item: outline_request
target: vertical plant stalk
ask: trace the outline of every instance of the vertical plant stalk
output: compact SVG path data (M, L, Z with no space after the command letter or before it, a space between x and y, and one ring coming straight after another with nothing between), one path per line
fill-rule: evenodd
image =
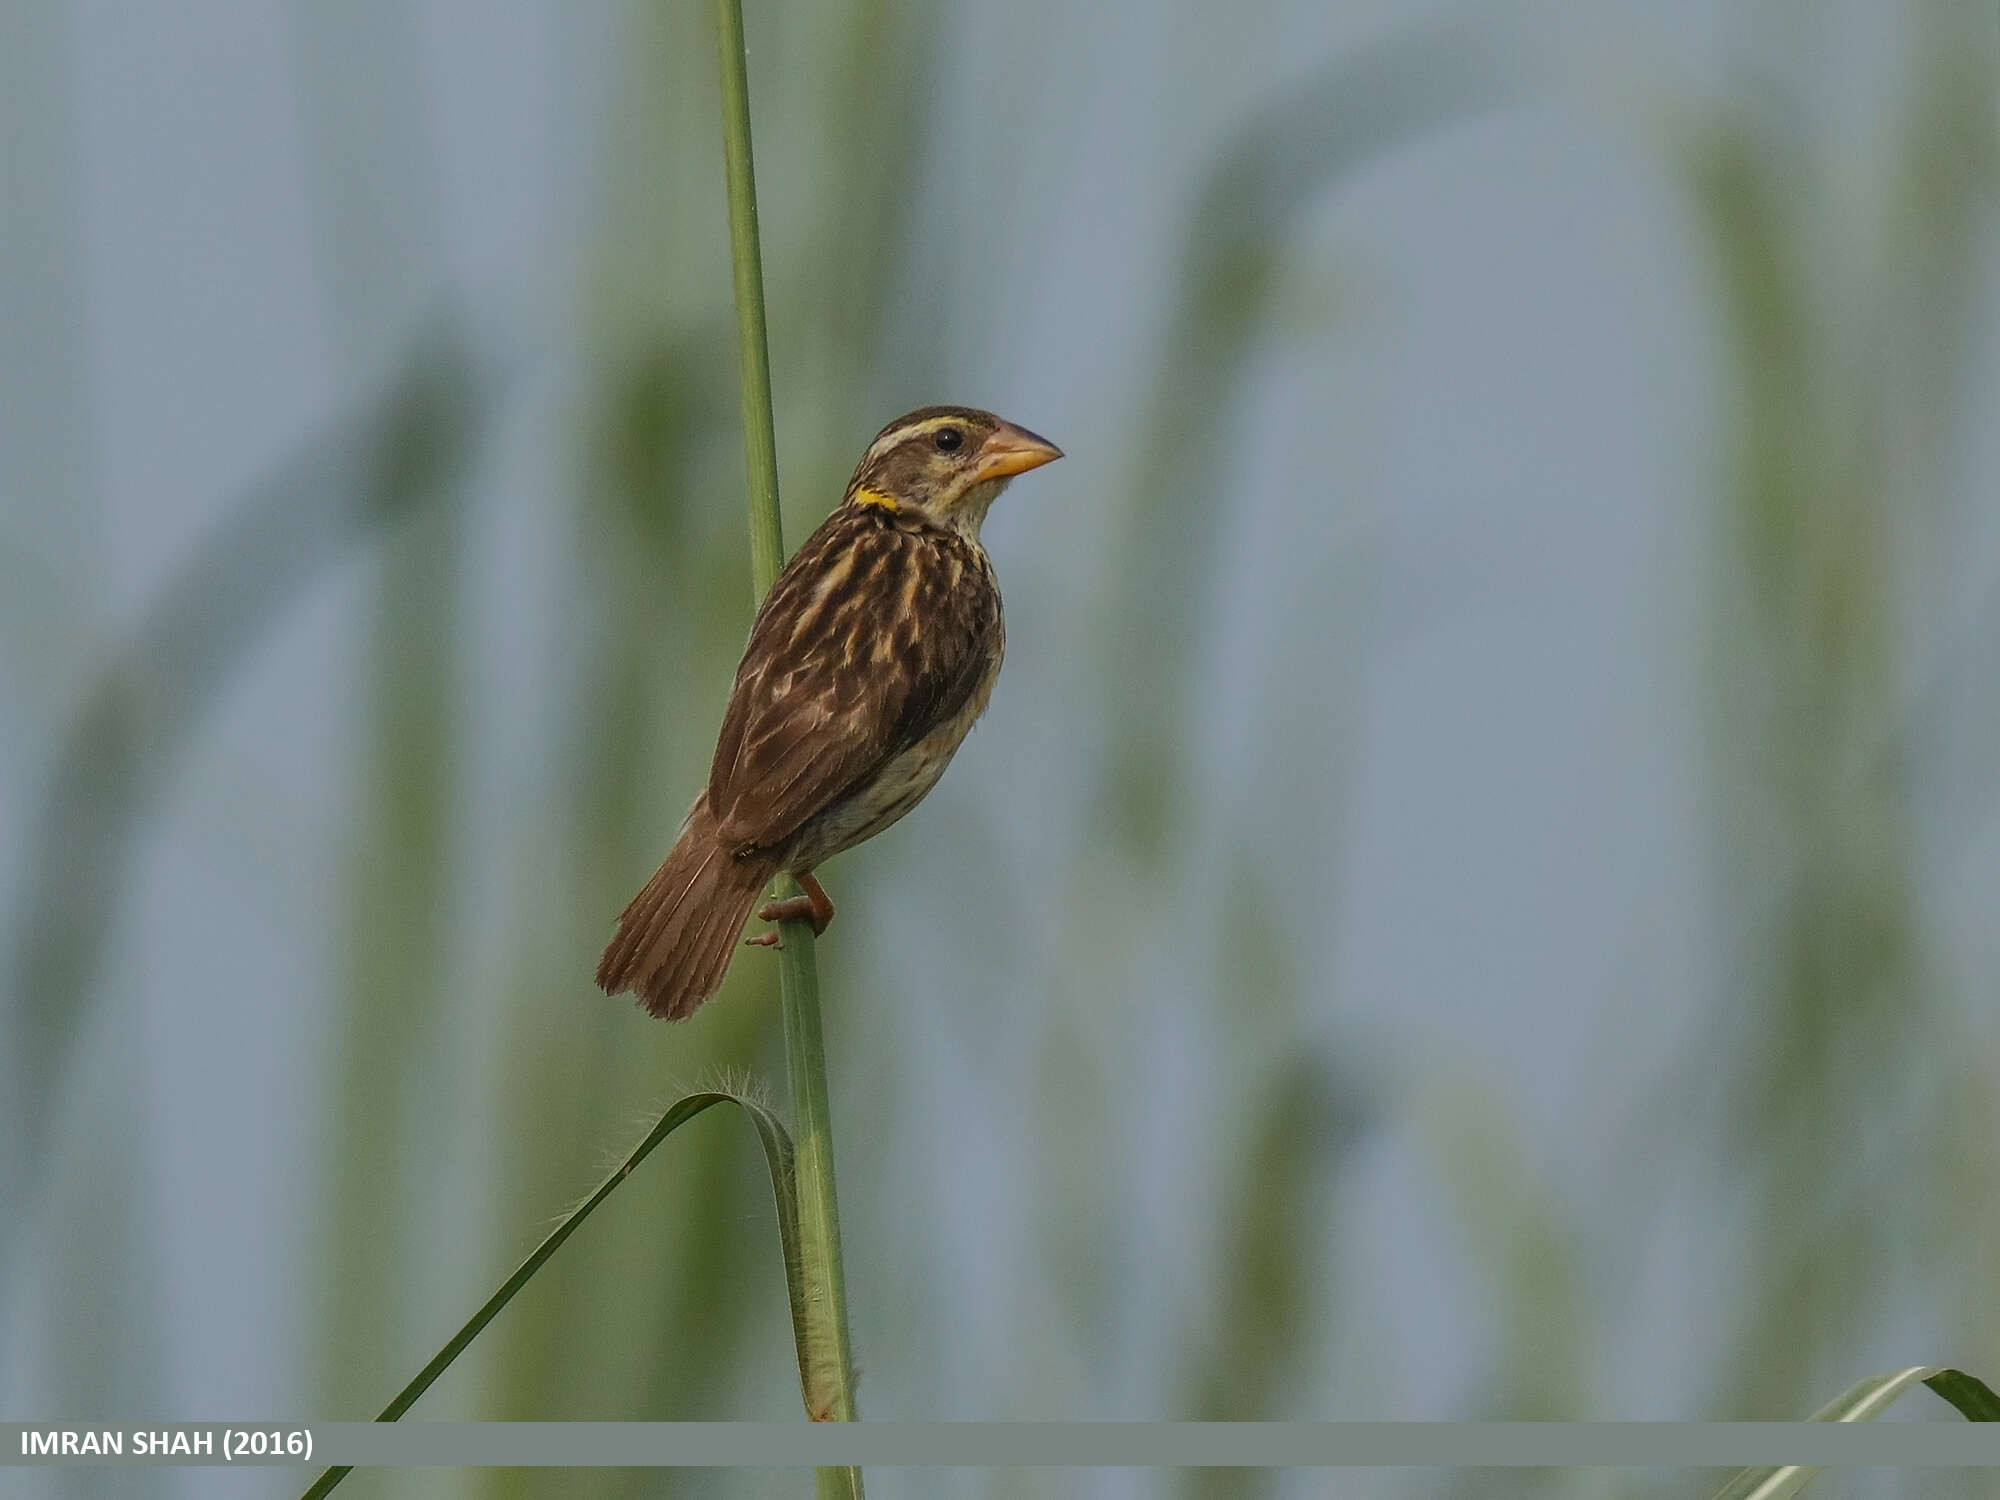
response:
M761 604L785 558L779 502L774 420L748 97L747 66L740 0L716 0L723 127L734 300L738 334L742 414L748 484L749 527L755 604Z
M833 1367L813 1371L807 1390L808 1411L813 1420L854 1421L853 1379L839 1233L826 1068L812 927L803 920L781 923L780 978L795 1138L800 1254L806 1295L804 1315L819 1327L813 1345ZM759 602L768 591L784 557L778 495L774 424L752 154L746 62L740 0L716 0L734 295L737 318L754 589ZM820 1495L860 1495L859 1470L820 1470ZM775 889L779 896L797 895L797 883L782 875Z

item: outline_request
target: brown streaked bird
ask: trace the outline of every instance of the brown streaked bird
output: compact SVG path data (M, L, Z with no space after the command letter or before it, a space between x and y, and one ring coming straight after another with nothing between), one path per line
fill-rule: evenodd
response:
M988 701L1005 648L1001 599L979 532L991 502L1014 476L1062 457L1055 445L986 411L942 406L918 410L884 427L860 460L841 503L784 566L755 618L724 716L707 786L695 801L665 862L626 908L598 967L597 981L608 993L635 992L655 1016L684 1019L720 987L758 893L781 871L794 874L807 895L763 906L764 920L806 919L822 932L834 910L812 873L819 863L889 827L926 796ZM775 943L771 932L748 941Z

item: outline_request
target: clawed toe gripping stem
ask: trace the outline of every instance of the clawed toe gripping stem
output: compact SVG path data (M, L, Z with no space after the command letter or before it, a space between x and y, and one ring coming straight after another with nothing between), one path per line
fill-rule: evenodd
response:
M795 876L804 894L768 902L758 910L757 915L761 920L776 923L793 920L810 921L815 937L823 935L835 914L836 908L824 889L811 873L801 873ZM745 939L746 946L781 947L780 933L776 929Z

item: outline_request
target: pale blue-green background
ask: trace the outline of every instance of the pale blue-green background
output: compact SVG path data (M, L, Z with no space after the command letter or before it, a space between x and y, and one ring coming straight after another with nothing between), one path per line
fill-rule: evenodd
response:
M1798 1416L1871 1370L1930 1360L2000 1375L2000 794L2000 235L2000 20L1986 3L1540 4L1437 13L1399 4L1010 4L802 0L748 8L789 538L815 524L876 426L930 400L986 404L1062 443L1069 457L1013 488L987 527L1010 610L1009 661L988 717L917 816L825 871L843 914L821 949L863 1411L882 1418L1662 1418ZM771 961L752 952L696 1023L666 1029L588 982L612 916L661 855L701 772L750 605L708 7L436 0L168 5L0 4L0 850L0 1414L15 1419L370 1415L684 1082L780 1069ZM666 1147L416 1411L435 1418L787 1418L799 1409L767 1189L747 1133L712 1115ZM875 1495L1700 1495L1714 1476L1164 1475L880 1474ZM360 1475L354 1495L792 1495L779 1476ZM282 1495L276 1474L22 1475L26 1495ZM1820 1494L1973 1495L1978 1476L1829 1478Z

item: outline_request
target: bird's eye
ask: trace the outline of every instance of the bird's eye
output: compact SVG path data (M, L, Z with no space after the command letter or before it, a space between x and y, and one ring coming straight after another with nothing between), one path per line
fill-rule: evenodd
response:
M934 444L939 451L948 453L957 451L961 447L964 440L964 434L959 428L949 426L938 429L934 436Z

